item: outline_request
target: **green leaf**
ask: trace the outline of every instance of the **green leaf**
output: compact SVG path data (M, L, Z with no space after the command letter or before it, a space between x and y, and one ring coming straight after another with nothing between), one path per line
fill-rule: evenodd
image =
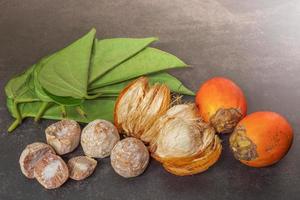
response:
M74 106L79 105L83 103L84 99L76 99L72 97L63 97L54 95L45 90L44 89L45 94L49 96L48 97L56 103L61 105L70 106Z
M115 101L115 99L109 98L105 99L86 100L81 106L82 110L86 113L86 117L82 117L76 110L76 106L66 106L66 111L67 115L66 118L75 120L79 122L88 123L93 120L98 119L103 119L113 121L113 112ZM20 110L23 118L28 117L34 117L38 114L39 109L42 105L42 102L33 102L31 103L24 103L20 105ZM61 106L57 104L54 104L48 108L43 114L42 118L49 119L59 120L63 119L62 113Z
M165 72L160 72L158 73L152 74L148 76L150 84L154 85L152 84L158 83L165 84L169 87L171 91L176 93L188 95L196 95L192 91L185 87L178 79L171 75ZM90 94L99 93L103 93L103 96L118 96L118 95L122 89L123 90L132 80L128 80L123 82L98 88L95 89L90 91Z
M5 88L7 99L7 106L9 111L16 119L9 128L10 131L17 127L25 117L34 117L37 121L40 117L59 120L65 118L87 123L95 119L99 119L113 120L113 113L116 96L128 84L129 80L140 76L149 74L150 78L150 83L158 82L167 84L173 92L192 95L194 93L183 86L181 82L174 77L161 71L173 68L186 67L185 63L176 57L166 52L161 51L157 49L146 47L157 39L155 38L147 38L139 39L125 38L107 39L98 41L95 37L95 31L94 29L73 43L59 51L49 56L42 59L24 73L8 82Z
M36 65L33 72L32 71L33 80L34 84L35 92L38 98L42 101L49 102L53 101L44 91L44 90L41 85L38 79L38 75L40 72L40 71L44 64L48 62L55 54L48 56L41 59Z
M125 60L133 56L142 50L146 47L153 42L157 40L157 38L149 37L151 38L143 38L139 39L131 38L119 38L99 40L94 43L94 49L92 58L91 63L89 79L89 83L93 82L108 71L121 63Z
M175 56L163 51L153 48L148 47L139 53L135 56L117 66L91 84L89 86L89 92L93 89L109 85L138 77L144 75L165 70L167 69L174 68L185 67L186 65L185 63Z
M166 84L170 89L173 92L181 94L190 95L196 95L192 91L185 87L178 79L171 75L165 72L157 72L159 73L152 74L148 76L149 80L149 83L152 85L156 83ZM110 85L95 89L90 91L91 94L96 93L103 93L103 96L118 96L118 95L132 80L128 80L123 82Z
M32 71L31 69L31 73L28 73L25 81L26 82L22 81L23 84L18 86L17 92L16 92L12 98L14 102L14 103L18 104L19 103L25 102L38 101L40 100L35 93L35 90L32 77ZM24 75L23 78L25 77ZM19 83L21 82L20 80ZM8 98L10 98L9 96Z
M18 83L16 88L7 90L10 92L12 92L13 96L9 97L8 98L7 103L8 109L16 119L15 121L9 129L9 131L13 130L17 125L21 123L22 119L22 115L19 108L19 104L21 103L30 102L39 101L34 92L33 93L29 87L29 84L27 84L28 77L27 75L26 80L25 80L25 76L23 76L15 83ZM23 83L22 85L18 84L22 82Z
M18 94L13 100L13 109L14 111L17 115L17 117L16 117L19 122L20 124L22 120L22 114L20 112L19 105L20 103L24 103L40 101L40 100L32 90L30 89L28 84L24 84L20 89Z
M25 83L30 90L31 92L35 93L35 89L34 80L33 72L30 74L29 74Z
M42 68L55 54L51 55L41 59L36 65L34 70L29 78L32 78L28 81L29 85L34 85L29 88L34 88L34 91L39 99L42 101L47 102L54 102L63 105L71 106L74 105L78 105L82 103L83 101L83 99L77 99L70 97L63 97L54 95L42 88L41 84L39 83L38 76L39 72Z
M17 117L16 111L15 113L13 106L14 107L13 99L9 98L7 98L6 101L6 105L8 109L8 110L14 118L18 118Z
M154 74L149 77L150 79L149 81L152 85L156 83L166 84L170 89L172 92L180 94L189 95L193 96L195 93L183 85L183 83L175 77L165 72L161 72L161 73Z
M15 98L23 87L26 82L29 75L30 75L34 68L34 65L33 65L20 75L13 78L9 80L10 81L6 84L5 89L6 96L9 98Z
M38 79L42 87L54 95L59 96L64 96L78 98L85 98L87 95L87 89L89 68L90 62L91 52L96 31L93 29L81 38L76 41L53 55L43 66L38 75Z
M35 95L37 94L33 93L27 85L24 85L24 88L22 88L22 93L21 93L17 96L14 98L15 103L21 103L25 102L40 101L40 99Z
M5 87L5 91L7 96L7 106L10 113L17 119L16 121L17 123L21 123L22 117L19 111L18 107L18 103L21 102L28 101L32 101L36 100L34 95L32 93L28 86L27 81L34 68L34 65L33 65L23 73L20 75L10 80Z

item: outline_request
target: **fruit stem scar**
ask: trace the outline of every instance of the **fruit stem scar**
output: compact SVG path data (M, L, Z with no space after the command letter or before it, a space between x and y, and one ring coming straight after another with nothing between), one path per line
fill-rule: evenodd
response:
M233 131L233 130L237 124L242 118L242 114L240 110L235 108L227 108L229 109L219 108L216 113L211 117L210 122L215 129L218 133L229 133Z
M246 130L243 126L237 126L234 131L230 137L230 141L229 139L231 150L232 150L235 157L239 160L244 160L248 161L256 159L258 157L257 148L257 147L250 138L247 137Z

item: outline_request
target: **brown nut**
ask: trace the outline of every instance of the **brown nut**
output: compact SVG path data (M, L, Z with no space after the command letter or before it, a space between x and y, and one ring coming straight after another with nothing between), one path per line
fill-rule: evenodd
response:
M47 189L54 189L59 187L68 179L69 175L69 173L68 168L66 164L62 159L62 158L56 155L50 153L48 154L38 161L34 169L34 175L38 182Z
M62 120L51 125L45 130L47 142L49 144L54 148L57 154L62 155L71 152L78 146L80 139L80 134L81 130L79 125L76 121L72 120Z
M78 156L70 159L67 164L69 169L69 177L74 180L82 180L90 176L94 171L97 165L97 161L95 159L85 156Z
M147 166L149 162L149 154L148 150L142 141L132 137L129 137L118 142L113 149L111 153L111 164L116 173L126 178L135 177L143 173Z
M31 144L26 146L26 147L21 154L19 161L20 167L23 174L28 178L33 179L34 177L34 168L37 162L44 156L48 153L52 153L55 154L55 152L52 148L52 147L44 143L38 142L36 142Z
M109 156L113 147L120 139L120 137L117 129L111 122L104 120L103 120L98 119L91 122L83 129L81 137L81 144L84 152L86 156L97 158L103 158Z

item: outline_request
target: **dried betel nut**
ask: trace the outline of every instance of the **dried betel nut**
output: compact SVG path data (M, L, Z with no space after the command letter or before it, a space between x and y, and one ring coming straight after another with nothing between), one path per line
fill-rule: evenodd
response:
M65 162L59 156L49 153L48 154L38 161L34 169L34 175L38 182L47 189L54 189L59 187L68 179L69 175L68 167L67 166Z
M132 137L129 137L118 142L113 149L111 153L111 164L116 173L126 178L135 177L143 173L147 166L149 162L149 154L148 150L142 141Z
M33 179L34 177L34 168L37 162L44 156L48 153L52 153L55 154L55 152L52 147L44 143L38 142L36 142L31 144L26 146L26 147L21 154L19 161L20 167L23 174L28 178Z
M84 152L86 156L97 158L103 158L109 156L111 151L116 143L120 140L120 137L117 129L111 122L104 120L103 120L98 119L91 122L83 129L81 137L81 144Z
M76 121L72 120L61 120L49 126L45 131L47 142L49 144L54 148L57 154L62 155L73 151L78 145L80 140L80 136L81 130L79 125Z
M97 161L95 159L85 156L78 156L70 159L67 164L69 169L69 177L74 180L82 180L90 176L94 171L97 165Z

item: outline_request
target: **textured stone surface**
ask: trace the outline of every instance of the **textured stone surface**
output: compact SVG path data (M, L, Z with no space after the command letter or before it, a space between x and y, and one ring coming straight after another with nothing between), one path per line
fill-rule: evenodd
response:
M0 143L0 199L10 200L27 199L86 199L139 199L173 199L244 199L299 199L300 186L299 157L300 147L299 125L300 111L299 101L300 95L300 24L300 2L296 0L253 0L249 1L229 0L121 0L116 1L84 0L25 0L0 0L0 7ZM69 181L57 190L47 191L36 182L25 178L20 171L18 163L19 156L26 145L36 141L45 141L44 130L50 121L43 120L40 124L35 124L30 118L12 134L7 134L6 129L12 121L6 109L3 87L8 80L42 57L64 46L89 30L93 25L97 30L98 38L121 37L135 37L158 36L161 40L154 45L175 54L193 67L189 69L172 72L194 91L205 80L214 76L225 76L234 80L245 92L249 105L249 112L261 110L273 110L286 116L293 125L295 133L294 144L286 157L277 165L262 169L249 168L237 162L229 151L227 136L223 137L224 150L221 158L216 165L203 174L187 177L177 177L167 173L157 162L151 161L149 167L142 176L128 180L117 175L111 167L109 159L102 160L92 176L84 181ZM71 155L79 155L83 152L79 149Z

